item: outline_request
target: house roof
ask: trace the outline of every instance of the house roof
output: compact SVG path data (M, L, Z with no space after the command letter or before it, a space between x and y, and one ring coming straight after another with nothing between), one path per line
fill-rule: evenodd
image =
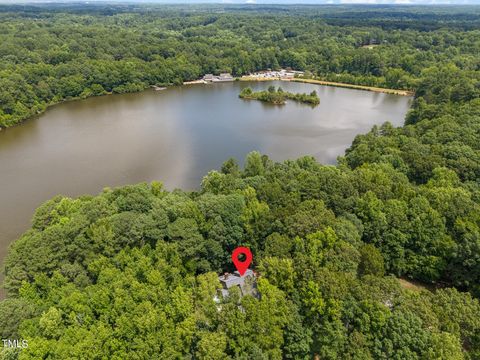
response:
M250 295L255 297L259 297L256 284L256 275L253 270L247 269L247 270L242 277L237 270L232 274L227 273L218 277L222 285L222 289L219 290L219 294L224 298L229 297L229 289L237 286L240 290L241 296Z
M243 276L240 275L238 271L236 271L232 274L227 274L219 276L219 279L222 284L224 288L228 289L232 287L233 286L238 286L243 287L245 280L246 277L255 277L254 273L251 269L247 269L247 270Z

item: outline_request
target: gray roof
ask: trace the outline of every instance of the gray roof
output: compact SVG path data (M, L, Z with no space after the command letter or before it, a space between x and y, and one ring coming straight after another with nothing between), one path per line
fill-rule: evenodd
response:
M229 290L233 287L238 286L240 290L242 296L249 294L258 297L258 293L256 287L256 275L252 270L248 269L242 277L237 270L232 274L227 273L227 274L219 276L219 280L221 283L223 288L220 291L220 293L224 299L229 295Z
M224 288L228 289L232 287L233 286L243 286L245 282L245 278L248 277L255 277L254 273L251 269L247 269L247 270L243 276L240 275L238 271L236 271L232 274L227 274L220 276L219 275L219 280L222 284Z

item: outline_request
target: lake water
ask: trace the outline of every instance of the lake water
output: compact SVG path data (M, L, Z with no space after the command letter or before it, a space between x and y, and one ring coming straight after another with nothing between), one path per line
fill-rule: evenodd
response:
M0 261L4 258L9 244L29 227L34 210L43 202L58 194L73 196L98 193L105 187L157 180L161 181L169 188L197 189L203 176L211 169L218 169L227 158L235 156L241 163L248 152L256 149L276 160L294 159L304 155L313 155L322 163L334 163L337 156L343 154L356 135L367 132L374 125L388 121L401 126L412 98L385 94L299 83L278 82L273 84L293 92L310 92L316 89L321 99L321 104L315 108L291 102L281 107L237 98L242 87L250 86L255 89L265 89L273 83L236 83L173 87L163 91L147 91L140 93L99 97L57 105L38 117L15 127L0 132Z

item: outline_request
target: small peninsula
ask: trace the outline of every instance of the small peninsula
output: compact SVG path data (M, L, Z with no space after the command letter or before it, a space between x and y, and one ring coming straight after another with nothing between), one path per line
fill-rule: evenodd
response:
M274 86L270 86L267 91L261 91L255 92L249 87L244 88L240 93L239 97L243 99L253 99L278 105L282 105L285 104L287 99L288 99L314 106L316 106L320 103L320 99L316 91L312 91L310 94L302 93L293 93L284 91L281 87L275 88Z

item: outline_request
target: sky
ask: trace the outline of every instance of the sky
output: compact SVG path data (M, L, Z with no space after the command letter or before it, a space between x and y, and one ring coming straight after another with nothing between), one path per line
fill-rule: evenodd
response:
M246 0L246 2L267 3L307 3L311 4L315 3L322 4L403 4L401 5L410 4L432 5L449 4L480 4L480 0L250 0ZM222 0L218 2L226 2L231 1L229 0ZM242 2L242 0L231 0L237 2Z
M331 1L325 0L325 2L336 3L348 3L352 4L359 3L384 4L443 4L480 4L480 0L329 0Z
M453 4L474 5L480 5L480 0L111 0L113 2L123 1L130 2L136 2L177 3L191 4L206 3L224 3L240 4L244 3L251 4L333 4L387 4L410 5L449 5ZM108 2L109 0L0 0L0 3L13 3L44 2L92 2L103 1Z
M233 2L238 3L238 2L261 3L289 3L330 4L399 4L403 5L407 4L428 5L435 5L458 4L480 4L480 0L248 0L244 1L240 0L221 0L213 2Z
M277 3L281 4L294 3L323 4L390 4L409 5L407 4L416 5L439 5L462 4L474 5L476 4L480 5L480 0L151 0L158 2L171 2L194 3L208 2L221 3L242 3L273 4Z

